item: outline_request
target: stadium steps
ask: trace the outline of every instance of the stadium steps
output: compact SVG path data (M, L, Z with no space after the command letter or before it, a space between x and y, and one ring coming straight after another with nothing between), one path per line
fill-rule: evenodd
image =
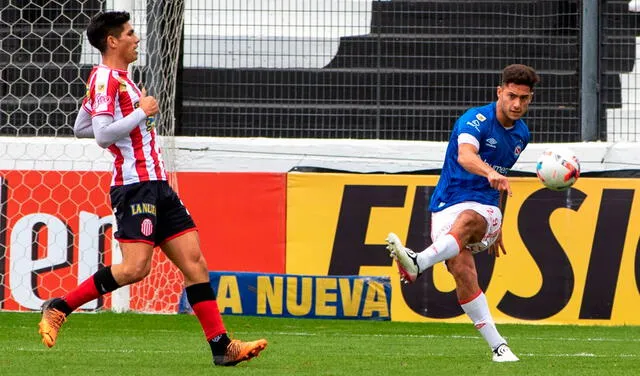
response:
M293 137L397 138L404 133L409 139L446 140L455 119L468 107L483 104L494 98L501 70L505 65L516 62L532 65L541 73L542 81L536 89L536 97L526 118L533 131L533 141L577 141L581 140L580 117L580 6L578 1L416 1L395 0L372 2L371 34L342 37L335 57L324 69L184 69L182 90L184 94L180 133L194 135ZM638 32L637 15L629 12L625 1L605 1L603 6L602 73L600 85L603 105L600 124L606 124L606 109L622 107L620 73L632 71L635 60L635 36Z
M578 71L580 62L580 48L581 42L578 35L567 36L559 35L487 35L469 36L454 34L410 34L369 34L362 36L342 37L337 54L326 68L359 67L370 67L414 69L430 70L434 69L467 70L500 70L505 66L514 62L515 55L518 62L532 66L541 71L558 70ZM616 46L616 48L604 48L603 53L603 68L610 72L628 72L632 70L635 58L635 38L619 36L604 36L603 46ZM379 54L379 59L371 58Z
M494 95L500 79L499 71L458 70L436 70L376 69L372 68L353 70L345 68L341 69L291 70L261 69L214 70L210 69L185 69L183 73L183 89L187 92L195 92L213 102L240 102L258 107L269 103L369 105L445 105L458 104L469 106L486 104ZM533 106L561 107L571 103L576 104L580 101L578 75L565 71L543 71L544 79L535 91L535 101ZM611 105L621 103L619 74L610 74L603 77L607 88L601 95ZM286 81L289 85L273 85Z
M376 1L372 3L373 9L371 34L458 34L470 36L477 35L528 35L533 34L574 35L578 30L578 24L575 16L578 5L578 1L528 1L524 0L514 1L487 0L483 1L447 0L413 1L394 0L390 1Z
M228 103L220 102L213 104L207 101L195 101L191 103L185 103L191 110L183 114L183 122L198 125L189 130L189 134L196 136L235 137L277 137L377 139L400 139L421 140L426 138L436 140L448 139L453 122L468 108L453 106L397 105L391 106L362 105L292 104L268 104L261 106L249 106L245 103ZM574 107L550 107L538 106L532 107L527 118L532 129L532 136L535 142L568 142L575 140L574 125L579 119L579 110Z
M537 141L580 141L579 103L580 1L548 1L394 0L372 2L371 33L364 35L343 37L335 57L324 69L184 69L181 91L183 97L179 133L185 135L200 135L300 137L398 138L405 129L408 139L446 140L454 119L469 106L485 103L494 97L500 71L504 65L514 62L530 64L540 71L543 80L536 90L536 98L527 119ZM37 6L21 0L4 3L0 12L0 103L5 113L1 115L1 134L69 134L90 67L80 67L81 37L90 16L102 8L103 0L42 1ZM620 108L622 100L619 74L631 71L634 66L640 14L628 12L628 1L602 1L601 86L603 108L601 124L606 124L606 108ZM240 124L244 127L231 131L228 124ZM535 134L547 130L553 134Z
M517 36L540 35L572 36L580 34L581 1L520 0L516 1L492 0L476 1L466 0L393 0L391 1L373 1L372 27L371 34L459 34L471 36L476 35L513 35ZM603 0L600 5L602 14L601 26L607 30L607 36L633 36L629 32L639 28L640 13L629 12L628 8L629 0Z

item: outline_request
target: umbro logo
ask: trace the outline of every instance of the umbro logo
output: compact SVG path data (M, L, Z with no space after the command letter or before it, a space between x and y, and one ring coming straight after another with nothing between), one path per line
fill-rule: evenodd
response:
M485 145L492 148L496 148L498 143L498 141L494 138L489 138L488 140L487 138Z

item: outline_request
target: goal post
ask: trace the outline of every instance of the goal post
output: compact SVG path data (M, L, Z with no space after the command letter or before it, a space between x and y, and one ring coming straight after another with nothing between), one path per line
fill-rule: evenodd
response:
M112 163L112 156L92 140L73 138L73 124L85 90L85 81L92 66L100 62L99 53L88 44L85 31L91 17L103 10L127 10L132 16L131 22L141 39L139 60L131 66L132 77L157 99L160 110L155 122L171 185L178 189L175 171L176 82L181 46L184 0L167 2L138 0L32 1L0 3L0 73L0 253L0 310L35 311L45 299L66 294L101 267L122 261L118 245L112 238L115 223L108 196ZM167 313L176 312L183 287L182 273L157 248L154 252L151 274L142 282L118 290L102 299L85 304L82 309Z

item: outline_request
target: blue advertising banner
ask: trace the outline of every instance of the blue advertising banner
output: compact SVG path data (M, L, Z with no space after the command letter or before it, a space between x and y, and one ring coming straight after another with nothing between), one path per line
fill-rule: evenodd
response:
M210 272L211 284L215 292L220 312L226 315L241 315L285 317L376 320L390 320L391 287L389 277L347 276L322 276L236 272ZM183 290L179 305L179 313L192 312Z

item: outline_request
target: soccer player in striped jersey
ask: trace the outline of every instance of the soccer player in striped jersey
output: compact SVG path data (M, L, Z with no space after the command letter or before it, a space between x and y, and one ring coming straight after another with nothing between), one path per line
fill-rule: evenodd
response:
M187 297L201 325L212 352L214 364L228 366L256 357L268 345L265 339L249 342L229 339L209 279L207 264L203 256L196 227L189 213L168 183L165 169L152 118L159 112L157 101L134 84L128 74L128 65L137 59L139 38L130 24L130 15L126 12L105 12L95 16L88 27L87 34L90 43L102 53L102 63L93 69L88 80L88 89L75 123L74 130L77 137L94 137L100 146L109 150L115 158L110 191L111 204L115 215L117 227L114 237L119 241L122 254L122 263L102 268L66 295L48 300L43 305L39 331L46 346L54 346L60 328L69 314L84 304L120 287L140 281L150 272L153 249L157 245L180 270L184 276Z
M486 250L498 256L500 251L506 254L502 240L502 215L499 205L500 193L512 194L506 175L530 140L529 128L521 118L527 111L533 96L533 87L540 80L533 68L515 63L503 69L501 83L497 90L497 101L481 107L472 108L462 115L455 123L447 149L441 175L430 202L432 245L418 253L406 248L396 234L390 233L387 239L388 249L396 260L402 279L406 282L413 282L423 271L444 260L448 270L454 277L459 304L492 349L494 362L510 362L519 360L509 348L504 338L498 333L485 296L479 285L473 254Z

